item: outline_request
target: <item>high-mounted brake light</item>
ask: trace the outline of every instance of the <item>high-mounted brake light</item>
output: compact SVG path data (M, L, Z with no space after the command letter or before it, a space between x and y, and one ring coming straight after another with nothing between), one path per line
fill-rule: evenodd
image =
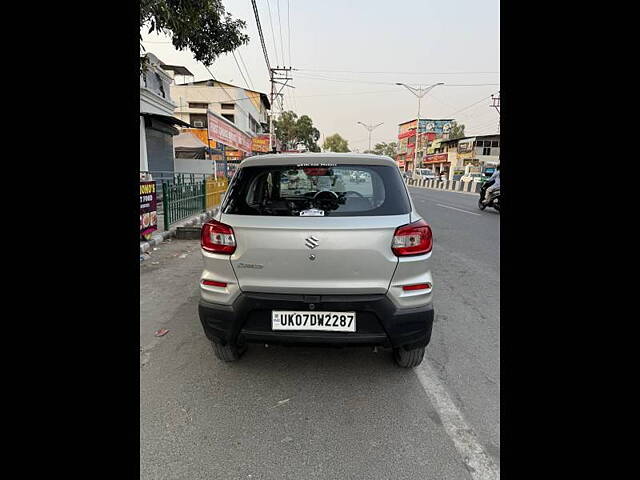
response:
M394 234L392 245L392 250L396 256L404 256L419 255L428 253L432 250L433 244L432 231L429 225L423 219L419 221L406 225L397 228Z
M211 220L203 225L201 232L201 247L208 252L224 254L232 254L236 248L236 243L233 229L229 226L215 220Z

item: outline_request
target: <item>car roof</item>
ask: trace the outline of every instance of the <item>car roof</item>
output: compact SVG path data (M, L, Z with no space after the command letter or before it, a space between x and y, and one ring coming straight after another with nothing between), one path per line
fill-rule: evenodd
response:
M317 164L321 163L328 164L382 165L396 166L396 162L388 156L384 156L369 154L343 153L337 153L328 152L324 153L297 153L275 154L258 155L249 157L243 160L240 164L241 168L253 166L266 165L280 165Z

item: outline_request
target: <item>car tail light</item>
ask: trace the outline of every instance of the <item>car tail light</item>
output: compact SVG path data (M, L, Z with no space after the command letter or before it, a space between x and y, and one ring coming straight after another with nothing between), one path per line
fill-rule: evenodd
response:
M225 282L221 282L210 280L202 280L202 284L207 286L226 287L227 285L227 283Z
M426 283L411 285L406 285L402 287L404 291L411 291L416 290L431 289L432 287L431 283Z
M433 246L432 232L430 227L423 219L419 221L406 225L397 228L394 234L392 245L392 250L396 256L407 256L425 254L431 251Z
M209 252L225 254L232 254L236 248L236 243L233 229L229 226L215 220L211 220L203 225L201 232L201 247L205 250Z

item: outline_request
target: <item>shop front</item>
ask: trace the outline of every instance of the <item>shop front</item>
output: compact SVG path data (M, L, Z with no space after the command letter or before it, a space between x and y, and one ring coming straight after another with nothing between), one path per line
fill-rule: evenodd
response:
M252 138L228 120L216 114L209 110L207 113L208 119L208 139L217 143L220 152L222 163L221 170L224 176L228 178L232 176L231 170L235 171L239 162L246 156L251 154L252 150ZM230 165L236 166L230 168Z
M439 153L437 154L431 154L425 156L424 165L426 168L430 168L438 175L445 175L448 179L451 165L447 153Z

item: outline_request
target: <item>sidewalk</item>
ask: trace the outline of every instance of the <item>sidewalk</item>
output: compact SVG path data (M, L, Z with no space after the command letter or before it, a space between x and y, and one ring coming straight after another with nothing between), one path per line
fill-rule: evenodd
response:
M167 239L176 235L176 231L178 227L199 225L211 219L218 212L218 206L212 209L175 223L170 227L169 231L164 231L164 220L161 214L158 217L158 230L154 233L149 241L140 241L140 261L144 261L146 256L144 254Z

